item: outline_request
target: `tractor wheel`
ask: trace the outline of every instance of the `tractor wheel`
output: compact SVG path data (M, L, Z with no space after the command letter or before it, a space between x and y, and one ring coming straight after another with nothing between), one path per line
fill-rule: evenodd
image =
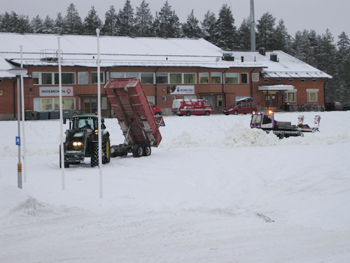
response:
M132 154L133 152L133 157L141 157L143 154L144 150L142 145L135 145L134 147L133 145Z
M108 136L107 139L104 140L102 144L102 164L105 164L110 162L110 140Z
M143 150L143 154L144 156L148 156L151 155L151 149L150 145L145 145Z
M98 142L94 142L93 144L92 142L92 148L91 163L90 162L91 167L94 167L99 165L99 154L98 156L99 151L98 146Z

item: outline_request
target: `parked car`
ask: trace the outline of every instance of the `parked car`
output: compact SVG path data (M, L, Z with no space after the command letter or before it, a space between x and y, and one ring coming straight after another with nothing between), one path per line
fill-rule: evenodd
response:
M193 115L204 115L209 116L209 115L214 113L214 110L212 106L208 100L200 99L176 99L175 101L174 99L172 106L172 110L173 114L180 116L184 115L188 116Z
M151 107L152 111L154 115L162 115L162 112L160 108L151 102L149 102L149 104Z
M252 102L236 102L236 103L224 109L223 112L226 115L232 114L234 115L241 114L245 114L250 113L255 114L257 111L257 106Z
M350 110L350 102L347 102L343 103L342 107L343 105L343 110L345 111Z
M343 107L341 103L339 102L326 102L325 106L325 110L328 111L342 111L343 109Z

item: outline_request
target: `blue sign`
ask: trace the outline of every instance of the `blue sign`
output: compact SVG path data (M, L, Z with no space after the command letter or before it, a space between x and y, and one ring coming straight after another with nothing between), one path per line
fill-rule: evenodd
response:
M16 136L16 145L20 146L21 145L21 141L19 136Z

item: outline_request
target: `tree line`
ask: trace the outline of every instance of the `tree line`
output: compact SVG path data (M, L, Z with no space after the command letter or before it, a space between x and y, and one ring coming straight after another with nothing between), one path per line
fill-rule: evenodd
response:
M153 16L148 4L143 0L139 7L134 10L129 0L125 1L124 7L117 12L112 4L105 14L104 21L101 21L93 5L84 20L81 18L74 4L69 5L65 17L59 12L55 20L47 15L43 20L39 15L31 19L27 16L18 14L13 11L9 13L0 14L0 32L48 34L71 35L96 35L96 27L101 30L101 35L116 36L145 37L180 38L203 38L224 50L250 50L250 18L244 19L240 26L236 27L234 18L230 7L225 3L219 10L218 17L209 10L201 21L196 18L192 9L184 23L180 22L176 13L166 1L160 10ZM326 100L333 101L350 101L350 41L345 32L341 33L336 43L329 29L321 36L313 30L298 31L294 37L289 35L282 19L276 23L276 19L267 11L256 23L256 49L281 50L333 76L326 84Z

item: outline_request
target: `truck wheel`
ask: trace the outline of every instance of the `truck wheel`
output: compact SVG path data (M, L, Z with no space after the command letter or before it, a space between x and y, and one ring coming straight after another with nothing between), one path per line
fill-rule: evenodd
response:
M143 154L144 156L148 156L151 155L151 149L150 145L145 145L143 150Z
M110 140L108 136L107 139L104 140L102 144L102 153L103 151L102 159L102 163L105 164L110 162Z
M208 112L207 110L205 113L206 116L209 116L210 114L209 110Z
M143 155L144 149L143 151L143 146L141 145L135 145L134 147L133 145L132 154L133 152L133 157L141 157Z
M90 162L91 167L93 167L98 166L99 162L99 158L98 155L99 151L98 146L98 142L94 142L93 144L92 142L92 148L91 163Z
M233 113L233 115L238 115L238 111L236 109Z
M188 113L187 111L185 115L187 116L191 116L191 112L188 111Z

